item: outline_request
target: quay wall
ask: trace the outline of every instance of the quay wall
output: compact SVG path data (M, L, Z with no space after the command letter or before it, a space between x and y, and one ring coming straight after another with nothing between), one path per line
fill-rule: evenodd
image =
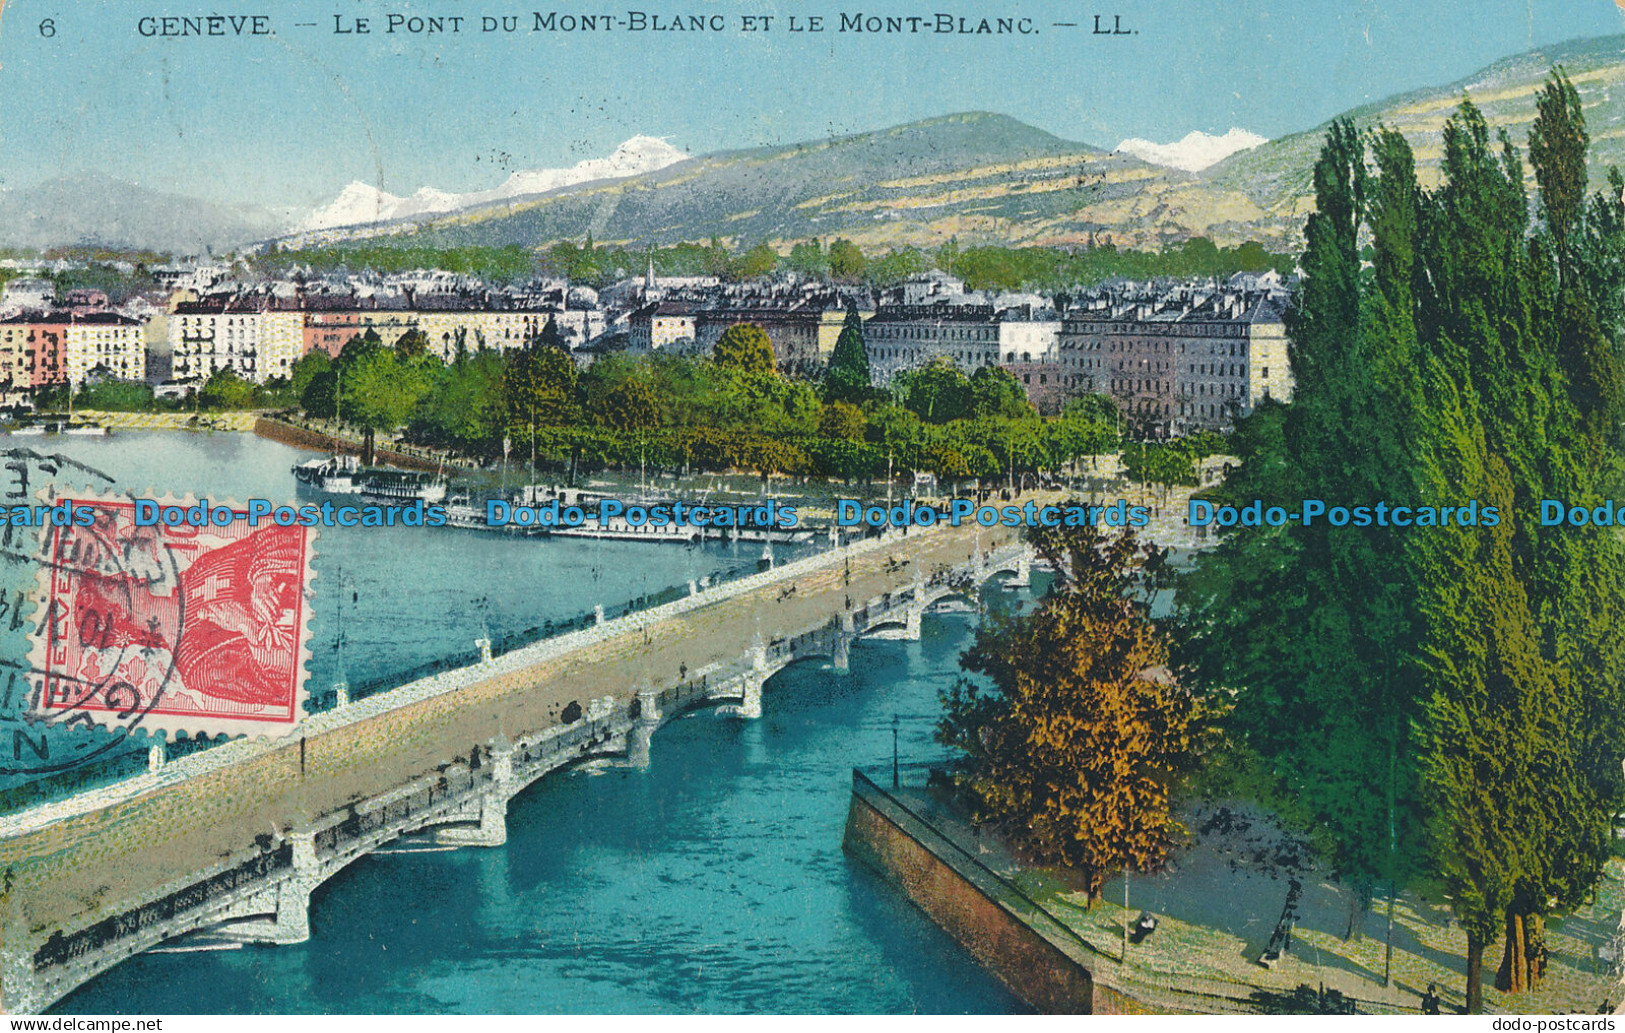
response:
M256 412L138 412L82 410L76 414L86 421L116 430L184 430L246 432L253 431L256 421L262 418Z
M843 842L844 850L902 891L905 896L966 949L1007 988L1035 1011L1045 1014L1151 1014L1164 1012L1099 982L1095 976L1098 960L1085 957L1080 945L1068 942L1051 923L1031 920L1011 898L1011 888L967 856L920 818L855 770L853 790Z
M308 428L298 426L269 417L259 417L254 423L252 429L257 436L302 449L360 455L362 450L360 443ZM374 446L376 461L400 468L436 473L449 465L380 446Z

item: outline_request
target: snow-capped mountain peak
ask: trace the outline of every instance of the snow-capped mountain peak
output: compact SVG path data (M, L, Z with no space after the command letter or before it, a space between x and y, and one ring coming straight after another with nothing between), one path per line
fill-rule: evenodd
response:
M386 220L403 199L362 182L354 181L347 185L331 203L309 216L298 225L297 229L303 231L353 224Z
M350 183L334 201L310 214L295 229L296 234L449 212L476 205L553 190L596 180L623 178L652 172L688 158L687 154L659 138L640 135L623 142L608 158L584 160L569 168L524 170L511 174L505 182L491 190L459 194L423 187L405 199L359 181Z
M514 173L492 195L491 200L536 193L599 179L621 178L648 173L686 159L688 155L661 139L640 135L625 141L606 159L587 159L567 169L528 170Z
M1139 138L1126 139L1118 145L1117 151L1135 156L1147 162L1190 172L1200 171L1236 153L1268 142L1268 138L1237 128L1232 128L1223 135L1215 136L1199 131L1193 131L1177 142L1169 144L1159 144Z

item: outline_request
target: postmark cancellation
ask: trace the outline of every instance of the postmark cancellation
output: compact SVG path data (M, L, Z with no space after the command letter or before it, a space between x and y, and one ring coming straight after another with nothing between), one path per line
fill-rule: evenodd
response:
M35 717L64 727L79 724L160 734L282 736L294 731L304 715L315 528L251 523L242 515L229 522L142 523L134 499L87 493L50 499L53 507L68 502L73 520L47 529L42 542L36 623L29 662L39 683ZM165 499L164 507L191 507L192 499Z

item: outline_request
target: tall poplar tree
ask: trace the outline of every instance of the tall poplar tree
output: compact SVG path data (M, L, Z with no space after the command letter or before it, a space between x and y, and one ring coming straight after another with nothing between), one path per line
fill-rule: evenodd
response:
M1469 1002L1480 1007L1483 951L1506 934L1497 986L1517 992L1541 977L1544 918L1579 904L1603 870L1614 814L1625 798L1619 762L1625 750L1625 551L1608 528L1541 528L1537 514L1543 498L1596 506L1617 467L1624 389L1619 336L1625 328L1625 178L1610 176L1612 191L1585 201L1587 134L1576 89L1557 71L1542 90L1530 148L1541 221L1531 228L1523 159L1504 130L1494 141L1484 115L1467 100L1445 126L1440 188L1421 191L1408 144L1391 129L1371 133L1368 157L1348 124L1333 125L1315 173L1319 211L1307 223L1303 286L1289 326L1298 392L1283 416L1266 409L1243 423L1233 440L1244 467L1221 494L1457 507L1471 500L1500 510L1499 524L1405 531L1300 528L1235 530L1185 584L1187 656L1203 676L1237 694L1230 735L1262 758L1299 815L1324 832L1344 870L1390 880L1422 866L1445 881L1469 939ZM1362 272L1356 245L1365 241L1371 265Z
M1239 693L1230 728L1233 739L1265 760L1278 778L1280 795L1319 832L1339 868L1353 877L1367 900L1378 883L1401 879L1415 781L1406 740L1413 692L1393 666L1414 641L1414 597L1394 529L1319 526L1253 530L1230 536L1186 583L1186 658L1207 676ZM1278 502L1309 498L1350 506L1408 494L1406 430L1415 423L1415 242L1420 216L1412 156L1397 133L1374 137L1375 174L1367 166L1366 140L1351 123L1334 123L1314 172L1318 211L1308 221L1299 295L1289 315L1290 354L1297 386L1277 436L1274 413L1263 411L1235 436L1244 467L1224 492L1239 500L1261 497ZM1362 275L1360 233L1367 221L1386 247L1371 274ZM1378 290L1361 289L1374 276Z

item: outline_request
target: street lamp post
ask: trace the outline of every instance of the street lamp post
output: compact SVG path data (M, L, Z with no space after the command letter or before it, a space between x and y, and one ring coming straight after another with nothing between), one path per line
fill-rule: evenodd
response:
M893 737L893 786L895 790L900 787L899 766L899 736L900 716L894 713L892 725Z
M1126 963L1129 943L1129 882L1130 868L1125 864L1122 875L1123 881L1123 907L1122 930L1122 942L1120 960Z

